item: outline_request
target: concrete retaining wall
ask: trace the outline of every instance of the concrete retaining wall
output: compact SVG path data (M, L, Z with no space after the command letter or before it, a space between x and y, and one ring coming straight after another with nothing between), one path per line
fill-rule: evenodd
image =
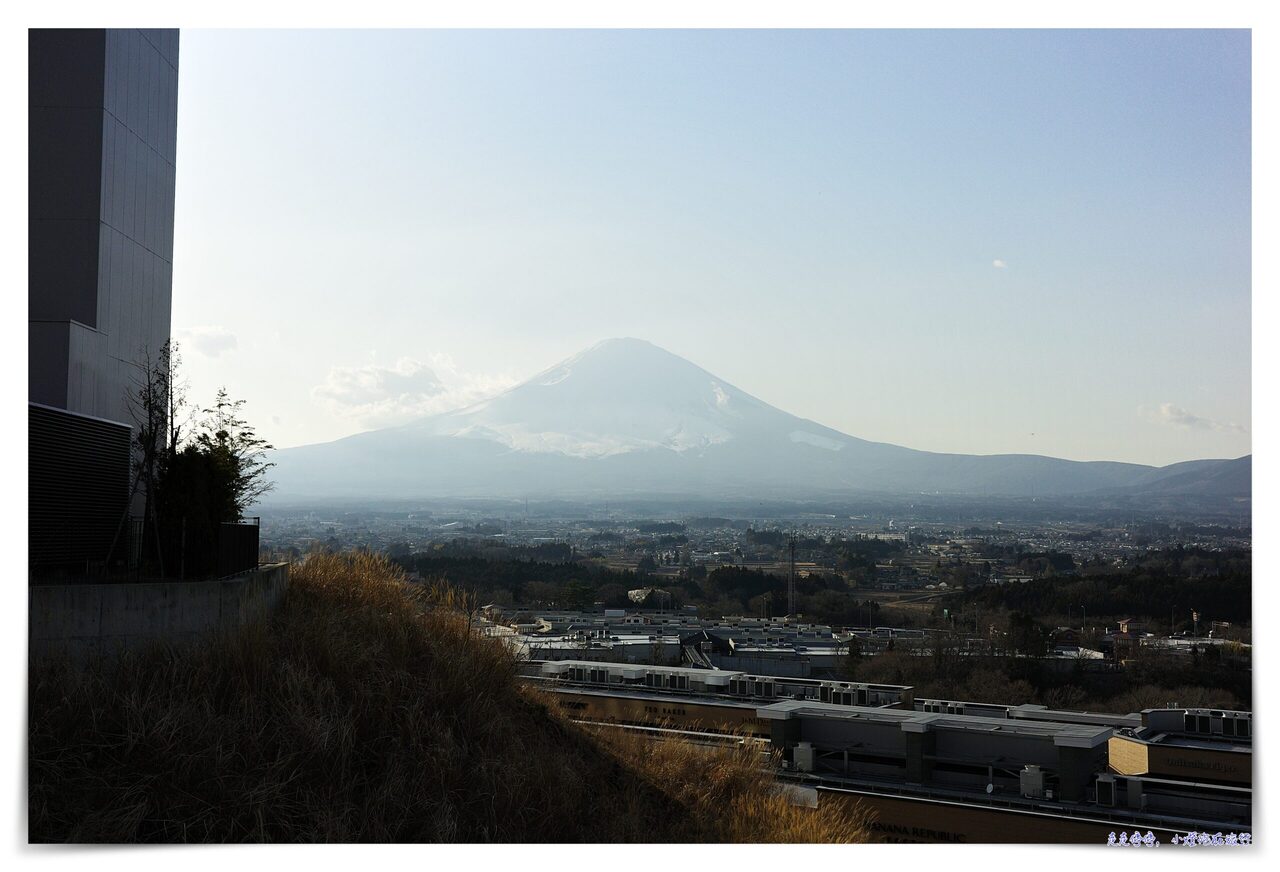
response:
M150 642L182 643L219 632L232 632L264 617L280 603L288 587L288 564L271 564L230 579L198 582L156 582L125 584L36 585L29 587L29 644L32 657L66 652L74 658L145 646Z

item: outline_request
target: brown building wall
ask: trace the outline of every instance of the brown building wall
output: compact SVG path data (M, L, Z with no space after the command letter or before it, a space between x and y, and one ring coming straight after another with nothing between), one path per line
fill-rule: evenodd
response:
M1112 736L1108 746L1109 766L1112 772L1127 775L1149 775L1189 781L1209 781L1245 785L1252 784L1252 754L1207 749L1154 745L1121 736Z
M1132 825L1080 820L1047 814L1034 814L1007 810L969 807L942 802L857 794L857 799L871 814L869 828L877 841L899 843L1005 843L1038 844L1049 843L1105 845L1110 834L1131 833L1138 828ZM1143 835L1149 830L1164 845L1169 845L1175 831L1141 827ZM829 800L830 794L821 794L820 802Z
M1148 748L1149 774L1182 780L1226 782L1232 784L1251 785L1252 779L1251 755L1238 752L1218 751L1203 749L1167 747L1156 745Z

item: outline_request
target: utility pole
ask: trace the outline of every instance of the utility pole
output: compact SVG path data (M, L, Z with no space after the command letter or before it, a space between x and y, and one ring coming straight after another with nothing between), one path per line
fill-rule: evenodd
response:
M788 593L788 614L794 616L795 612L794 599L795 549L796 551L795 536L794 528L789 539L789 570Z

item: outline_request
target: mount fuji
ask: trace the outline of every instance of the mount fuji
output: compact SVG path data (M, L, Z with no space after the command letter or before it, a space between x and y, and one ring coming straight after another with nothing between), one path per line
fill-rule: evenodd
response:
M934 453L860 439L777 409L688 361L640 339L613 339L597 344L487 401L406 424L277 452L273 499L478 497L609 498L646 495L745 498L928 493L1017 496L1154 493L1246 498L1250 495L1251 455L1233 460L1200 460L1160 467L1110 462L1079 462L1034 455L967 455Z

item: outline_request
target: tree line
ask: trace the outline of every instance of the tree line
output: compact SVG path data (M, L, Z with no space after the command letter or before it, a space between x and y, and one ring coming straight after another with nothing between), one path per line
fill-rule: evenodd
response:
M1019 583L972 588L953 595L952 602L1040 615L1065 615L1074 612L1093 616L1134 617L1166 625L1172 612L1175 623L1187 622L1191 610L1202 612L1202 621L1251 622L1251 551L1238 549L1219 552L1196 548L1175 548L1151 553L1140 558L1135 565L1119 568L1085 566L1075 577L1040 579Z
M548 545L528 546L499 545L476 540L459 539L437 544L430 551L413 554L397 550L390 554L404 569L416 572L424 579L444 579L454 586L469 590L485 602L544 608L584 609L600 603L604 608L697 606L704 614L724 615L733 614L773 617L787 614L787 578L776 574L733 566L722 566L676 578L649 574L657 564L641 564L640 571L618 570L571 557L568 545L560 545L552 557ZM796 611L819 623L865 626L892 619L897 626L912 626L913 616L869 600L862 600L838 573L812 573L796 578ZM628 591L654 586L664 591L649 602L637 604L629 598Z

